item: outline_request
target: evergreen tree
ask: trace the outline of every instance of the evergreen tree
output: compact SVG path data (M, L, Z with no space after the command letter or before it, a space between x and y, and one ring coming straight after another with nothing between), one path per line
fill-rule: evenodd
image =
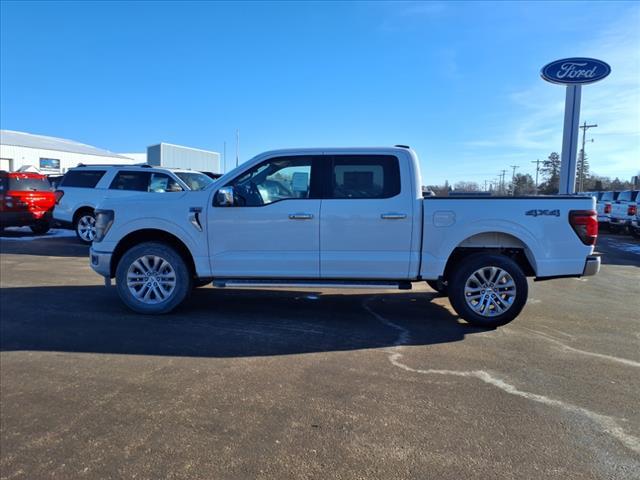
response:
M560 157L558 153L552 152L547 159L542 162L542 166L540 170L544 180L539 187L539 192L545 194L557 194L559 190L560 172Z

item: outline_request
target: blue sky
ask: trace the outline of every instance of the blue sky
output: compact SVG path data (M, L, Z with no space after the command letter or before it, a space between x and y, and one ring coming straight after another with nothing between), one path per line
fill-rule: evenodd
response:
M587 137L595 140L587 146L592 172L627 178L640 171L640 6L636 2L390 3L327 3L85 2L1 2L0 85L0 124L2 128L69 138L118 152L141 152L148 145L162 141L221 151L226 140L229 163L234 155L235 129L240 129L240 156L243 161L262 151L282 147L410 144L421 157L425 183L492 180L508 165L520 165L519 171L534 172L532 161L560 150L565 88L540 80L539 69L551 60L571 56L592 56L609 62L613 72L606 80L583 88L583 119L600 126Z

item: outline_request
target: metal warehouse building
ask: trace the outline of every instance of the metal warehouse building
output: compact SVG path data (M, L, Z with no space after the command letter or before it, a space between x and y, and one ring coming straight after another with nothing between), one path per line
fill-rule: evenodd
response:
M220 166L220 153L166 143L158 144L147 147L147 162L151 165L172 168L180 168L196 170L215 173L221 173Z
M81 164L128 164L137 163L133 159L102 149L70 140L9 130L0 130L0 170L15 171L23 167L34 167L42 173L52 175L65 173L68 169Z

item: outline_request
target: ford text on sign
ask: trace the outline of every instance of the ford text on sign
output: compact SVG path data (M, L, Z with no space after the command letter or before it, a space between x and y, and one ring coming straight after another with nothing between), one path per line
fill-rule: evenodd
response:
M570 58L555 61L548 64L542 68L541 74L542 78L552 83L565 84L584 84L593 83L602 79L609 75L611 68L607 63L596 59L586 58Z

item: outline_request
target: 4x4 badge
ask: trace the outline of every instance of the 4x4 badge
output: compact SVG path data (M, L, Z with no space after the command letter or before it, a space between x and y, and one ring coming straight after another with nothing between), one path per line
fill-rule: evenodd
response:
M559 209L549 210L540 210L534 209L526 212L525 215L530 216L536 217L541 216L554 216L559 217L560 213Z

